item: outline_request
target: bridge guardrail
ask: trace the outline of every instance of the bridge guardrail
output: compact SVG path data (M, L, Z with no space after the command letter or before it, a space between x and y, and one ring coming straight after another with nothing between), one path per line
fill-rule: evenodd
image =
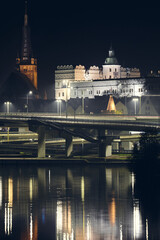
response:
M35 113L1 113L0 116L0 118L8 119L9 120L13 120L15 119L28 121L31 120L50 122L60 123L67 124L91 124L96 125L94 124L101 125L116 125L123 126L126 124L129 126L137 125L136 126L144 128L145 127L149 127L159 128L160 126L160 121L159 123L151 122L137 121L137 118L135 117L125 119L124 117L122 118L114 116L113 116L106 119L105 120L104 115L102 120L102 116L95 116L95 120L93 115L89 117L87 116L75 117L63 117L52 115L47 115L46 113L45 117L43 113L43 115Z

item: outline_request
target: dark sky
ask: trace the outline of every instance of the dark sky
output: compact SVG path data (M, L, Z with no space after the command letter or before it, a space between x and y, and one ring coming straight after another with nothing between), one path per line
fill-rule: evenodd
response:
M118 60L121 65L125 67L138 67L143 72L147 72L153 69L157 70L160 69L160 29L159 8L155 7L135 5L116 5L117 3L110 4L106 1L98 1L94 2L82 1L59 1L55 2L50 0L41 1L35 0L28 0L28 7L29 23L31 30L31 38L33 51L38 60L38 70L39 86L43 85L47 87L53 85L54 77L54 71L57 65L70 64L81 64L86 66L95 65L102 66L107 55L111 42ZM0 62L1 66L0 71L1 82L15 66L15 60L17 53L20 49L21 45L22 30L24 13L24 0L19 0L13 1L10 0L1 2L0 27Z

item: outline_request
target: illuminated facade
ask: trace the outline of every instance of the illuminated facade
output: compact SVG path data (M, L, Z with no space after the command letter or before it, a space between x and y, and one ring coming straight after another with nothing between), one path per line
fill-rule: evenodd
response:
M109 79L98 81L100 80L96 80L85 82L72 82L70 85L72 91L70 97L73 98L87 98L92 99L96 97L97 96L112 95L118 97L140 97L146 94L145 83L145 78L127 78L125 79Z
M103 95L110 91L113 85L118 85L118 83L122 78L124 81L129 80L137 78L140 78L140 73L139 69L135 68L126 68L122 67L118 62L113 49L110 48L108 57L106 59L104 64L101 69L97 66L91 66L87 71L84 66L80 65L74 67L71 65L58 66L55 72L55 98L58 99L67 100L73 98L79 97L80 98L84 97L93 98L97 95ZM94 88L95 80L99 86ZM104 87L100 90L102 84L103 82ZM78 93L78 89L80 89L80 93ZM116 93L119 90L116 88ZM76 88L77 93L74 92Z
M19 58L18 56L16 60L17 66L17 70L26 75L30 80L33 86L37 89L37 59L34 58L32 52L30 36L30 29L28 23L27 5L27 3L26 1L24 20L23 34L22 45L21 54Z

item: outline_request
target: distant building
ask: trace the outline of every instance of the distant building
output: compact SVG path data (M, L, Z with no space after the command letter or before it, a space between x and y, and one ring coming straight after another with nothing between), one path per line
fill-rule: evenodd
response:
M25 10L24 21L23 32L22 47L20 56L18 56L16 60L17 66L17 70L21 72L23 74L27 76L30 80L32 84L36 89L38 88L37 83L37 58L36 60L33 56L31 45L30 33L30 29L28 23L27 4L27 2L25 2Z
M33 101L38 98L39 95L37 83L37 61L33 56L31 46L30 34L30 30L28 25L27 2L25 2L25 11L24 20L23 33L22 42L21 53L16 59L16 70L8 74L8 76L2 83L1 81L0 90L0 101L1 105L4 105L4 103L9 102L11 107L12 104L12 108L10 107L11 112L12 111L27 111L32 109L33 111L34 106ZM5 107L2 107L2 112Z
M140 78L140 73L139 69L135 68L126 68L122 67L118 62L117 58L115 56L114 49L110 48L108 57L106 59L104 64L101 69L97 66L91 66L87 71L84 66L80 65L74 67L71 65L58 66L55 72L55 98L65 100L65 101L69 99L78 97L80 98L84 97L93 98L98 95L101 96L113 92L117 94L120 93L123 95L127 93L127 88L133 96L137 90L136 89L143 89L141 92L144 91L143 84L144 80ZM135 83L138 84L135 87ZM130 83L132 85L129 87ZM121 86L123 85L123 90Z

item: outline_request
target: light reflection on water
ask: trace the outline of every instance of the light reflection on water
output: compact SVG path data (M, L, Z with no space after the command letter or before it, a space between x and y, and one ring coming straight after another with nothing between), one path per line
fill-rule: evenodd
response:
M36 240L42 239L53 240L103 240L118 239L122 240L127 239L148 239L149 234L148 229L150 219L145 219L142 213L139 200L135 198L135 176L125 167L120 167L90 166L85 166L79 165L72 167L66 165L62 166L57 165L53 167L28 167L24 166L20 167L1 167L0 172L0 239L5 239Z

